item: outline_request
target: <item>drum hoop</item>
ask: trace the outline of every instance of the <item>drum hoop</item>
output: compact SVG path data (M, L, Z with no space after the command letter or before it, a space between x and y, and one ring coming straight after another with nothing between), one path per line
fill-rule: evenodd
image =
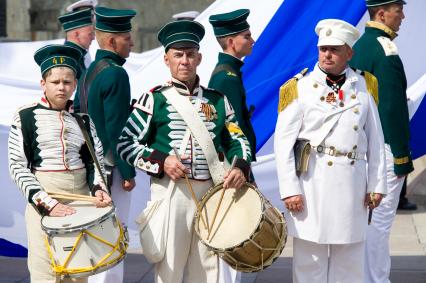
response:
M266 209L265 204L270 202L264 196L259 189L254 186L250 183L246 182L243 186L247 186L253 189L257 193L261 200L261 213L259 218L257 221L257 225L253 231L250 235L250 237L235 245L227 248L220 248L214 247L205 242L200 236L199 230L197 225L199 221L199 215L197 210L194 217L194 228L198 236L200 241L209 248L219 253L222 252L233 250L242 246L243 246L246 241L252 238L253 235L258 231L259 231L259 227L262 221L264 213ZM210 188L205 194L202 198L200 202L200 210L202 214L204 206L207 200L206 197L209 196L212 191L216 191L223 187L223 182Z
M116 216L115 209L115 207L112 207L112 209L101 217L94 220L81 225L70 227L72 228L49 228L45 226L44 227L43 220L45 216L41 219L41 226L42 228L47 234L52 235L59 235L76 232L76 231L80 231L84 229L88 229L102 223L113 216Z
M127 253L125 253L119 257L116 258L114 262L104 265L92 270L84 272L74 273L74 269L67 269L62 273L56 273L61 276L61 279L70 278L78 278L90 276L103 272L112 268L123 261L127 256Z

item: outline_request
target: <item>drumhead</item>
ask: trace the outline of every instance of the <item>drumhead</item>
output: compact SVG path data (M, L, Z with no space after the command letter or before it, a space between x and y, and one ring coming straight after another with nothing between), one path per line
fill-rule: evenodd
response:
M197 231L202 241L207 245L216 249L226 249L234 247L242 243L249 238L257 229L262 217L263 205L262 198L257 189L247 183L242 188L238 190L231 188L225 190L222 201L208 239L208 230L204 226L199 216L197 217L196 226ZM203 198L202 203L203 206L202 213L207 223L210 227L223 190L221 184L210 190Z
M109 206L101 208L95 207L92 203L81 201L73 201L67 205L69 205L76 209L76 213L74 214L63 217L56 217L44 216L41 221L42 227L47 232L54 230L58 231L63 230L70 230L81 227L86 228L92 226L92 224L97 223L101 219L107 217L114 212L114 206Z

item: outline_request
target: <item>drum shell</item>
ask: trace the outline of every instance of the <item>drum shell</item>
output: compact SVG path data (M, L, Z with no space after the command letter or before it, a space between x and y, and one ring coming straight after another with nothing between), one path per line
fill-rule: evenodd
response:
M70 227L54 228L46 226L47 218L42 217L42 229L47 233L47 241L55 263L58 266L63 266L69 257L66 268L57 274L63 277L79 278L77 277L85 277L102 272L114 266L123 260L126 254L127 244L127 238L115 213L115 209L111 207L111 210L96 220L80 225ZM95 268L95 265L105 258L104 263ZM118 243L119 248L114 251L112 246ZM106 244L96 239L96 237L112 245ZM79 237L81 237L80 241L77 243Z
M256 272L264 269L272 264L280 255L285 245L287 238L287 232L285 220L281 212L274 208L267 199L263 196L259 190L247 182L241 190L254 190L258 195L261 206L257 223L255 227L248 238L235 245L226 248L214 247L200 232L200 217L197 212L195 219L195 230L203 244L216 253L233 268L239 271L246 272ZM222 190L222 184L219 184L208 191L201 201L202 210L205 214L204 208L210 197ZM234 229L238 229L238 223ZM248 209L255 209L253 207Z

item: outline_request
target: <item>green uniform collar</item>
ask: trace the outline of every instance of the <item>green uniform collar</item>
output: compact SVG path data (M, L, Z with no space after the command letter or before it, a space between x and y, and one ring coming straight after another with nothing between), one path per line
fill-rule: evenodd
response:
M199 80L200 82L198 75L197 75L194 87L192 91L182 82L174 78L170 79L172 84L181 95L188 96L197 96L199 91Z
M244 64L245 63L241 60L231 55L226 53L220 52L218 56L218 64L223 64L230 65L233 70L240 72L240 70Z
M379 30L381 34L387 37L388 37L392 40L398 36L398 34L397 33L387 26L381 23L373 21L370 21L366 23L366 31L371 30Z
M71 41L67 41L69 40L65 41L64 45L70 46L79 49L82 54L82 57L86 55L88 51L81 46Z
M98 49L96 55L96 61L98 61L102 59L110 59L120 66L122 66L126 61L127 60L121 57L117 54L111 51L102 49Z

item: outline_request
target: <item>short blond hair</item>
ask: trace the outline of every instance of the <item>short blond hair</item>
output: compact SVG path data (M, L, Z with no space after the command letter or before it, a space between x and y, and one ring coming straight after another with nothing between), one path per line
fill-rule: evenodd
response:
M96 30L95 29L95 33L96 39L101 49L105 49L106 46L109 39L114 36L114 33L107 32Z

